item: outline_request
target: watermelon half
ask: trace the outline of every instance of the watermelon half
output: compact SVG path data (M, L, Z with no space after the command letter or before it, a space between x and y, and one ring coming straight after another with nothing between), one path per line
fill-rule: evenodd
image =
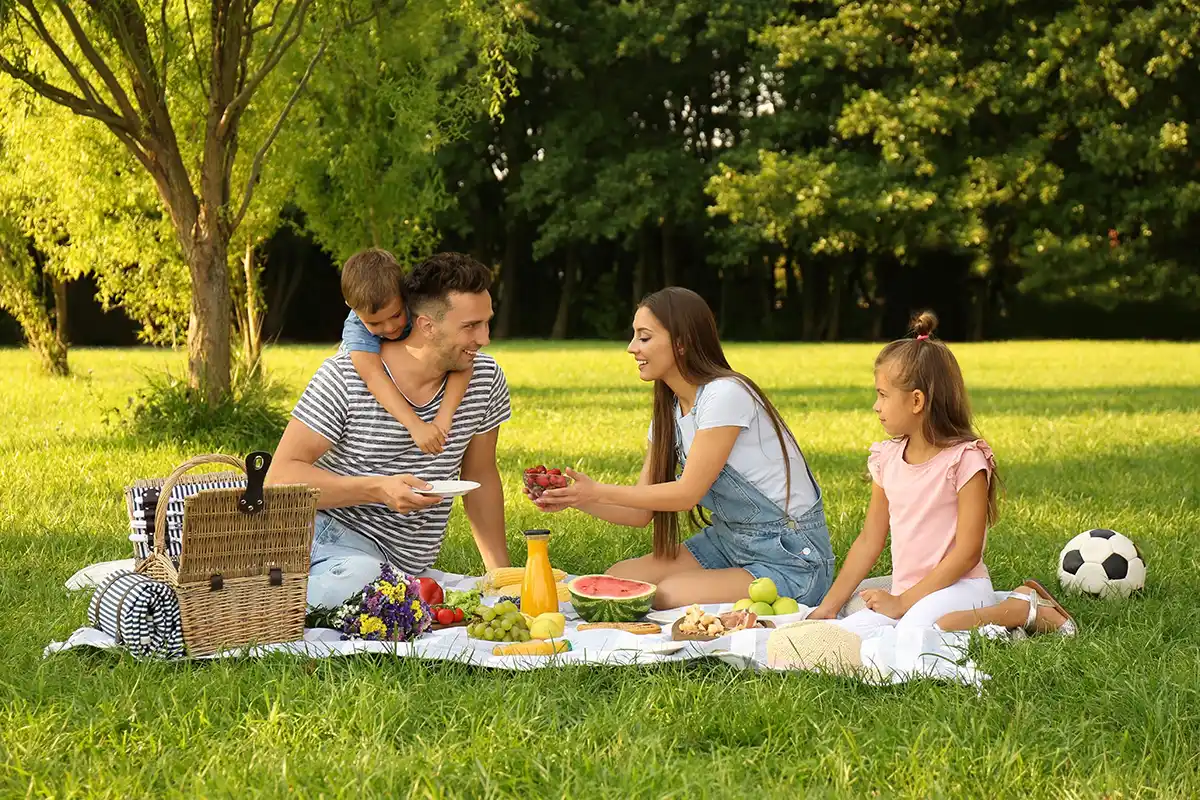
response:
M587 575L578 577L568 584L572 605L581 618L589 622L630 622L638 620L650 611L656 591L654 584L606 575Z

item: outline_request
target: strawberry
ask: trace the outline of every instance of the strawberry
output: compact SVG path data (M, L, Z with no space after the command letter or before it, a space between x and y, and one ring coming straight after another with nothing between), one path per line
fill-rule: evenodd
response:
M536 484L541 487L545 488L550 486L550 480L549 476L543 474L539 474L536 479Z
M556 468L552 468L548 470L547 469L547 473L551 475L561 475L562 473L560 469Z

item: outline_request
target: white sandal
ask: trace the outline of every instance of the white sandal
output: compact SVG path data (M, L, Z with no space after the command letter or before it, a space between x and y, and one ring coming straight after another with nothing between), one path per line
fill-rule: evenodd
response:
M1074 637L1077 632L1077 627L1073 618L1059 602L1038 582L1034 580L1025 581L1023 586L1030 589L1030 593L1024 593L1014 590L1009 593L1009 597L1029 602L1029 611L1027 619L1022 627L1015 629L1023 633L1032 634L1037 633L1036 623L1039 608L1053 608L1065 618L1064 622L1053 632L1065 637Z

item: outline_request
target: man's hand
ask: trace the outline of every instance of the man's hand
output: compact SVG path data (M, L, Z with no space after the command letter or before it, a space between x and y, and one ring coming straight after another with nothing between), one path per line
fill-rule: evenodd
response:
M868 609L893 619L900 619L907 610L901 598L881 589L870 589L859 593Z
M408 430L420 452L431 455L438 455L443 451L445 440L445 434L435 424L417 420Z
M384 503L392 510L398 513L407 513L424 509L439 504L443 498L439 496L416 494L411 489L430 489L430 484L409 474L400 474L375 479L378 498L378 502Z

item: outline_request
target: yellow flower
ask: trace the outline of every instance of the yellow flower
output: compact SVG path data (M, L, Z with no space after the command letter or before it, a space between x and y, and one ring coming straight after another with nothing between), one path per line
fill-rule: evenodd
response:
M406 590L404 584L392 584L386 581L382 581L379 585L379 592L389 600L398 603L404 601L406 594Z
M422 618L423 612L421 609L419 600L414 600L410 606L414 613L414 619L418 621Z
M359 628L360 635L365 636L375 633L386 633L386 627L380 619L366 614L361 614L359 620L360 625Z

